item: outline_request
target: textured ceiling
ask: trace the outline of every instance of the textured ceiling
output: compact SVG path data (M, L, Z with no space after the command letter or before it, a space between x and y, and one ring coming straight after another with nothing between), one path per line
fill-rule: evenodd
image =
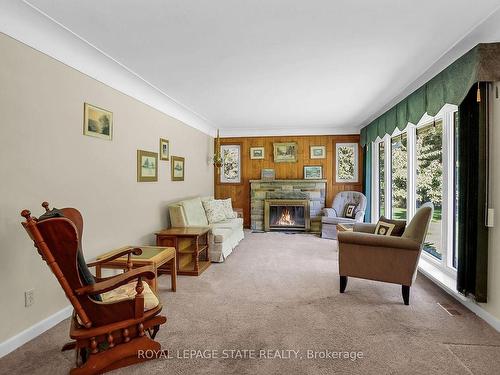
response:
M371 1L289 0L146 1L114 0L103 1L29 0L31 4L177 101L218 127L230 133L306 133L308 129L350 131L355 132L441 57L454 45L491 14L500 4L499 0L484 0L472 3L468 0L422 0L418 1L384 0Z

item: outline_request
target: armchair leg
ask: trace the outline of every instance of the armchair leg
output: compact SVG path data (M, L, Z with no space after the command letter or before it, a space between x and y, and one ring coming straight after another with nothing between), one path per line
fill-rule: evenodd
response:
M340 276L340 293L344 293L347 285L348 279L348 277L346 276Z
M410 286L402 285L402 294L403 300L405 305L409 305L410 290Z

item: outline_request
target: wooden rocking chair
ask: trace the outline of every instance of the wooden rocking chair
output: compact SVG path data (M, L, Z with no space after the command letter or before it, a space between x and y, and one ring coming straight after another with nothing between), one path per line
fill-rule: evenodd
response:
M65 344L62 350L76 349L76 367L70 370L70 374L100 374L111 370L147 360L164 356L160 343L154 340L160 326L166 322L166 317L161 315L162 305L143 279L154 279L156 275L153 268L149 266L132 269L131 254L140 255L141 249L130 249L101 260L85 265L81 247L83 228L83 219L79 211L73 208L55 209L49 210L48 202L43 202L46 213L39 218L32 217L30 211L24 209L20 214L27 220L21 223L28 233L39 253L54 274L74 308L70 329L70 337L75 341ZM94 277L87 268L113 260L128 254L128 271L117 276L105 278Z

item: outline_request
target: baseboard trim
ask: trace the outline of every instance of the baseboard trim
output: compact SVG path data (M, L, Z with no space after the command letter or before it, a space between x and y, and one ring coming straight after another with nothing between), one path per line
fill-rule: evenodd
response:
M31 340L53 327L71 315L74 308L70 305L41 321L28 328L16 335L0 343L0 358L1 358L20 347Z
M473 300L460 294L454 288L455 283L453 279L436 268L431 266L429 262L422 262L421 258L418 270L423 275L430 280L463 305L491 326L498 332L500 332L500 320L488 312L480 305Z

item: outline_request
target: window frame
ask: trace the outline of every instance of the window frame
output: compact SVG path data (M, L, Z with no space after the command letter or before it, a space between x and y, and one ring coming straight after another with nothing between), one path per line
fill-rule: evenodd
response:
M372 198L372 222L377 222L379 214L379 143L384 142L385 192L385 217L392 217L392 155L391 138L407 133L407 141L408 165L407 172L407 222L412 219L416 211L416 187L417 177L416 136L417 130L437 121L443 121L442 149L443 181L442 234L442 259L440 260L422 250L422 258L445 272L451 277L456 278L456 270L453 266L454 242L454 170L455 166L454 151L455 113L459 108L454 105L447 104L433 117L425 113L417 124L408 123L406 128L402 131L396 128L392 134L386 134L383 138L378 137L372 144L373 155L372 160Z

